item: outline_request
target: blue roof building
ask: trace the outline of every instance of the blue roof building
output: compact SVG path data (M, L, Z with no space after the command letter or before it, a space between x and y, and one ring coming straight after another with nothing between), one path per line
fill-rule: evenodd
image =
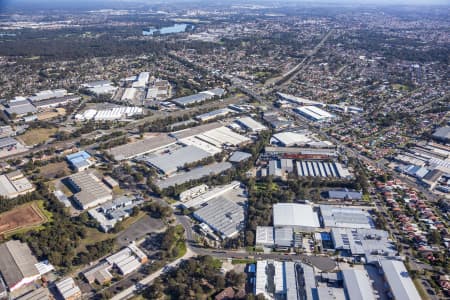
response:
M90 167L92 164L91 158L92 159L91 155L85 151L79 151L81 152L74 153L66 156L66 158L71 166L78 172L81 171L85 170Z

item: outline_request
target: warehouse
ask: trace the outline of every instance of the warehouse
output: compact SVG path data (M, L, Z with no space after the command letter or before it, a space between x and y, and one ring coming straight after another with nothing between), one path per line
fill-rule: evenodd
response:
M297 176L302 177L332 177L346 179L351 179L352 177L349 171L345 168L339 163L335 162L317 161L310 161L300 160L302 161L296 161Z
M303 146L313 141L313 140L310 135L310 133L302 132L292 132L287 131L283 132L277 133L272 136L271 144L277 144L283 147Z
M19 170L3 175L0 175L0 196L10 199L32 192L36 189L32 184Z
M16 97L16 99L14 100L9 101L7 105L7 108L5 108L5 112L7 113L10 118L17 117L21 117L29 114L33 114L37 112L37 111L36 107L31 104L28 100L22 97Z
M196 116L195 119L199 121L204 122L210 121L219 118L224 117L232 113L233 113L233 111L227 108L224 108L215 110Z
M260 123L254 120L253 118L249 117L243 117L236 120L234 121L246 130L250 132L259 132L267 129L267 127Z
M0 150L4 150L9 151L14 149L17 147L18 141L13 138L9 137L2 137L4 138L0 138Z
M275 157L281 158L288 157L300 159L311 159L320 160L336 158L338 156L336 151L334 148L324 149L307 148L289 147L276 147L266 146L265 149L264 157L274 158Z
M343 228L362 228L369 229L374 228L374 223L368 212L364 211L360 208L346 207L342 207L330 205L320 205L321 218L324 226L326 228L340 227Z
M98 95L107 94L113 94L117 89L117 87L114 87L112 82L107 80L102 80L98 81L95 81L86 83L81 86L88 89L87 90L93 93Z
M81 294L82 294L80 289L76 284L73 278L69 277L67 278L62 280L56 283L56 288L58 292L64 300L72 300L81 299Z
M55 98L44 100L34 103L37 109L42 110L48 109L49 108L53 108L66 105L80 100L82 98L79 96L65 96L63 97Z
M436 130L432 135L434 139L447 143L450 142L450 126L444 126L446 127L441 127Z
M135 271L140 268L141 264L146 263L148 259L146 255L132 242L130 245L116 253L106 258L106 260L110 265L115 267L124 276L129 274Z
M110 121L123 119L134 116L143 114L143 109L139 107L132 107L120 106L115 108L105 109L101 110L89 109L81 113L75 115L75 119L81 121L91 120L100 121Z
M200 93L183 97L178 98L171 100L174 103L182 107L184 107L192 105L201 103L205 101L210 100L216 97L221 97L225 95L225 90L220 88L217 88L209 90Z
M40 278L41 275L35 265L38 263L27 244L17 240L11 240L0 245L0 271L5 282L10 292L12 292L26 285L31 283Z
M194 163L202 160L212 156L210 153L203 150L193 145L188 146L179 148L173 151L159 155L155 156L143 157L142 160L146 162L150 166L155 168L161 173L166 175L170 175L175 173L186 165Z
M213 199L221 196L234 189L240 188L241 184L239 181L234 181L229 184L221 186L218 186L208 190L196 196L191 198L183 203L181 205L186 208L194 208L199 207L204 204Z
M256 228L255 241L255 246L272 247L273 247L275 242L274 235L274 227L270 226L257 226Z
M223 197L217 197L207 202L207 204L200 209L194 212L193 216L201 222L205 223L222 236L222 238L231 238L239 234L239 233L245 226L245 207Z
M352 256L359 259L364 257L366 263L374 263L378 261L380 256L389 257L397 256L397 251L394 243L389 240L389 233L383 230L371 229L365 229L361 228L357 229L353 228L331 228L331 236L335 249L345 256Z
M247 160L251 158L253 156L249 153L240 151L234 151L230 157L229 157L228 161L232 162L233 163L239 163Z
M314 121L319 122L329 121L335 117L335 116L315 106L302 106L304 107L299 107L294 109L294 111L310 120Z
M46 90L38 92L29 98L30 101L35 102L39 102L45 100L54 98L58 98L65 97L67 94L67 90L63 89L57 89L53 90Z
M202 184L198 186L197 186L182 192L179 195L179 200L182 202L186 202L201 195L205 193L209 190L209 188L206 184Z
M72 175L67 178L68 184L74 192L73 197L74 201L84 210L89 208L94 207L107 201L112 200L112 192L97 177L93 174L87 171L83 171Z
M126 88L122 96L121 100L124 101L133 101L135 99L137 94L139 90L138 88Z
M211 176L219 174L223 172L232 168L232 164L228 162L221 162L213 164L199 167L198 167L187 172L180 174L172 176L163 180L156 181L156 186L160 189L165 189L169 187L182 184L188 182L192 180L197 180L207 176Z
M250 142L250 139L246 137L234 132L230 129L226 127L222 126L196 135L196 138L211 144L217 147L221 147L238 146Z
M308 204L284 203L278 203L273 205L273 221L274 227L291 227L300 231L307 232L311 232L316 230L320 225L318 217L317 212L314 212L313 207Z
M384 277L389 287L390 293L394 299L399 299L418 300L422 299L419 294L403 262L396 260L384 259L380 261L380 265L382 270L384 274Z
M331 190L327 192L326 191L327 197L328 199L339 200L351 200L360 201L362 198L362 192L360 191L345 189L341 190Z
M157 151L168 146L175 144L176 140L166 134L155 134L157 135L140 140L115 147L109 150L109 153L113 156L115 160L119 161L133 158L137 156L143 155L150 152Z
M85 151L79 151L81 152L74 153L66 156L66 158L73 169L78 172L83 171L89 168L93 163L93 159L90 154Z
M355 300L376 300L375 296L371 281L368 275L365 271L361 270L350 269L342 270L343 281L344 283L344 288L347 295L348 299Z
M302 105L307 105L314 106L323 107L326 105L320 102L311 100L304 98L291 95L282 93L281 92L277 92L277 94L281 99L286 100L295 104Z

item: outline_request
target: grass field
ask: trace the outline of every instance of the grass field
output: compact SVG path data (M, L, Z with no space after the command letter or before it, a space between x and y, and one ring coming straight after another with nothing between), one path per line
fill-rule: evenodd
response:
M37 129L33 129L29 130L22 135L18 136L19 139L23 141L26 145L31 146L47 141L57 130L57 128L35 128Z
M41 201L35 201L22 205L11 210L7 212L0 214L0 235L9 236L13 234L24 232L33 229L38 229L42 224L51 220L52 218L52 214L44 209L44 201L40 200Z

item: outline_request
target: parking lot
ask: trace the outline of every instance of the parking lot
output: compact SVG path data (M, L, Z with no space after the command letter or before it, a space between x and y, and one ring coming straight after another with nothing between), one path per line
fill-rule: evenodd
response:
M160 219L156 219L146 215L139 220L121 233L117 237L117 244L122 247L128 244L133 241L137 241L143 238L147 235L154 232L161 232L165 230L165 225Z

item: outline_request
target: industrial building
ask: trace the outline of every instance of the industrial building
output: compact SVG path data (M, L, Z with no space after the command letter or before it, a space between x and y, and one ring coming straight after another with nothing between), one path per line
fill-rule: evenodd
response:
M281 159L279 160L271 160L268 162L267 169L266 173L261 175L264 175L277 177L281 177L285 176L289 173L291 173L294 171L293 160L291 159Z
M170 175L176 172L181 168L188 164L191 164L202 160L212 156L209 152L203 150L193 145L188 146L179 148L173 151L170 151L161 155L154 155L146 157L146 156L139 160L145 161L148 165L157 169L161 173L166 175Z
M82 273L82 274L86 281L90 284L96 282L101 285L106 284L104 283L110 282L113 277L114 276L110 273L110 269L113 267L107 262L102 262L87 270L83 272Z
M156 181L156 186L160 189L165 189L172 186L176 185L180 185L184 183L188 182L192 180L197 180L207 176L211 176L219 174L232 168L232 164L228 162L219 162L221 163L216 163L209 165L198 167L186 172L172 176L162 180Z
M0 138L0 150L5 151L10 151L16 149L18 144L18 141L13 138L9 137L2 137L4 138Z
M308 132L299 132L283 131L285 132L280 132L273 135L271 143L273 144L277 144L283 147L303 146L313 141L313 140Z
M7 107L5 109L6 114L11 118L17 117L21 117L29 114L33 114L37 112L37 110L35 106L30 103L30 101L23 97L16 97L16 99L12 100L11 100L7 103Z
M72 95L68 95L70 96L67 96L38 101L33 103L35 107L39 110L44 110L61 106L67 105L74 102L81 100L81 96Z
M273 247L275 242L274 235L275 237L274 231L274 227L270 226L257 226L256 229L255 240L255 244L256 246L269 247Z
M83 171L72 175L67 178L68 185L74 191L73 197L74 201L84 210L93 207L113 199L111 190L106 187L104 183L93 174L87 171Z
M362 200L362 192L360 191L345 189L341 189L343 190L331 190L326 192L327 196L328 199L339 200L351 200L358 201Z
M57 89L53 90L46 90L38 92L28 98L30 101L34 102L38 102L49 99L55 98L59 98L63 97L67 95L67 90L63 89Z
M182 107L185 107L201 103L205 101L210 100L216 97L223 97L225 94L225 90L220 88L217 88L205 91L193 95L177 98L170 101Z
M432 137L437 140L447 143L449 143L450 141L450 126L444 126L446 127L441 127L436 130L433 134Z
M32 192L36 189L31 182L23 175L21 171L18 170L7 174L0 175L0 196L10 199Z
M202 122L205 122L219 118L224 117L232 113L233 113L233 111L227 108L223 108L215 110L196 116L195 119Z
M345 256L352 256L358 259L364 258L366 263L374 263L378 261L380 257L393 257L397 255L396 245L389 239L389 233L385 231L376 229L332 228L331 231L331 236L335 249Z
M385 278L386 282L389 287L389 294L392 298L397 299L419 300L422 299L417 290L414 283L409 275L403 262L398 260L384 259L379 262Z
M336 149L332 148L322 149L311 148L291 147L279 147L265 146L265 152L263 155L264 158L288 158L295 159L316 160L335 159L338 155Z
M144 200L139 197L123 196L118 198L111 201L105 203L95 208L89 210L88 214L99 223L100 230L104 232L108 232L113 229L116 224L121 221L130 216L133 210L133 208L144 203Z
M250 139L244 136L234 132L230 129L226 127L222 126L222 127L215 128L210 130L199 133L195 135L195 138L199 140L210 144L214 146L219 148L223 148L233 146L238 146L250 142Z
M243 117L236 119L235 122L236 123L242 127L247 131L252 132L258 132L263 131L267 129L267 127L250 117Z
M228 161L234 163L239 163L247 160L251 158L253 156L249 153L248 153L240 151L234 151L230 157L229 157Z
M125 248L114 254L106 258L107 263L109 264L110 268L116 268L120 274L124 276L129 274L135 271L140 268L140 266L148 261L148 259L144 252L138 248L134 242Z
M69 277L68 277L56 283L56 288L58 292L64 300L72 300L81 299L81 295L82 295L80 288L76 284L73 278Z
M348 269L344 269L346 270L342 270L342 275L344 284L344 288L348 299L355 300L375 300L375 294L372 285L371 281L366 272L362 270Z
M83 171L87 169L94 163L94 159L92 158L90 154L85 151L79 151L79 152L71 154L66 156L66 158L70 165L74 170L78 172Z
M82 85L82 87L93 93L98 95L107 94L114 94L118 87L114 87L112 82L107 80L101 80L99 81L95 81L86 83Z
M186 208L194 208L199 207L211 200L215 198L219 197L234 189L239 188L242 184L238 181L234 181L229 184L212 188L213 189L209 189L206 185L202 185L196 188L194 195L190 192L189 192L191 196L188 200L184 201L181 205ZM204 186L206 186L206 190L204 190ZM181 198L181 193L180 196Z
M0 245L0 272L10 292L12 292L32 283L41 277L39 271L35 265L38 263L27 244L17 240L11 240Z
M176 140L166 134L158 134L156 135L133 142L118 146L110 149L109 152L114 158L115 160L120 161L129 159L152 152L160 150L168 146L175 144Z
M368 229L375 228L374 223L368 212L363 210L359 208L348 207L344 207L329 205L320 205L321 219L325 228L330 228L339 227L343 228Z
M179 200L182 202L187 202L187 201L197 197L205 193L209 190L209 188L206 184L202 184L198 186L197 186L182 192L179 195Z
M274 227L290 227L296 230L307 232L312 232L321 226L320 225L318 217L317 212L314 211L312 206L308 204L286 203L278 203L273 205L273 223Z
M293 109L295 112L308 119L317 122L323 122L332 120L335 116L331 114L326 111L315 106L304 106Z
M239 234L239 233L245 226L245 207L230 200L220 196L209 201L200 209L194 212L193 216L201 222L205 223L224 238L231 238Z
M300 160L296 161L296 165L297 175L300 177L331 177L343 179L351 179L352 177L351 173L341 164L337 162L315 161Z
M317 299L317 285L313 268L305 264L298 262L282 262L270 260L257 261L256 268L256 274L254 290L254 295L262 294L267 299L283 299L290 300L313 299Z
M48 288L44 287L40 287L32 291L20 296L14 299L17 300L50 300L50 293ZM4 299L1 296L0 294L0 299Z
M320 102L311 100L304 98L291 95L279 92L277 92L277 95L282 99L290 102L297 105L307 105L312 106L323 107L326 105Z
M136 107L120 106L112 108L100 110L92 109L88 109L82 113L76 114L75 119L79 121L93 120L98 121L111 121L124 119L138 115L142 115L144 110L140 107Z

